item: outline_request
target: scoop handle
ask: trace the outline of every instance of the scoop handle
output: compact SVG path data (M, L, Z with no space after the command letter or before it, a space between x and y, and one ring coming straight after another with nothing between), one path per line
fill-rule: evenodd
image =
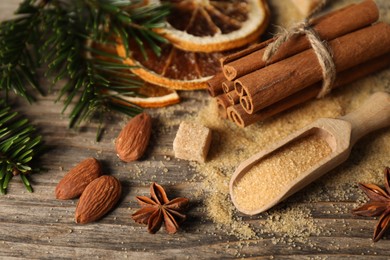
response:
M369 133L375 130L383 128L390 125L390 94L386 92L376 92L361 106L357 110L346 115L340 118L351 123L352 130L351 135L351 145L355 144L357 140Z

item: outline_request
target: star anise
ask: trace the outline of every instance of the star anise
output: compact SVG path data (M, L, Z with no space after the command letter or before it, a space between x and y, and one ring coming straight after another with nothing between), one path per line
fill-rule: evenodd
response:
M176 233L179 227L179 224L183 222L187 217L183 213L187 208L189 203L189 199L185 198L176 198L172 200L169 200L163 187L153 182L150 188L150 192L151 198L144 196L136 196L138 202L141 207L139 210L132 215L133 220L141 224L148 224L148 231L153 234L157 232L161 228L163 221L165 224L165 228L168 233L172 234Z
M360 216L369 216L367 217L381 216L375 228L373 237L373 241L376 242L383 236L385 232L390 226L390 168L386 168L384 172L385 184L385 191L376 185L372 184L363 184L359 183L359 187L363 190L370 200L362 206L353 210L353 213Z

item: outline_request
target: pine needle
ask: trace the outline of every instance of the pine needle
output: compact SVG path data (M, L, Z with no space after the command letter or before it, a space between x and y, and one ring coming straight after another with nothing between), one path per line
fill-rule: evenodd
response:
M17 113L12 111L11 108L2 101L0 104L0 193L5 194L10 181L14 175L19 175L27 190L31 192L32 188L28 180L27 175L30 175L33 171L37 171L39 169L32 168L31 162L37 158L42 144L40 136L36 136L36 132L33 126L24 118Z

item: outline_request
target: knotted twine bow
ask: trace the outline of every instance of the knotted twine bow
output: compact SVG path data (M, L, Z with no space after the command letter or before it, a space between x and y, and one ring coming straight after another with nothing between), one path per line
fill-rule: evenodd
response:
M326 41L322 41L319 36L317 32L311 27L311 21L312 17L318 13L326 4L326 0L323 0L309 15L309 16L299 23L295 25L289 30L285 30L279 34L275 41L269 44L266 49L263 55L263 61L268 61L278 50L281 45L287 41L292 37L296 35L305 35L309 41L318 59L320 65L322 69L323 79L322 89L317 96L317 98L321 98L327 95L331 90L334 82L336 78L336 67L332 57L332 52Z

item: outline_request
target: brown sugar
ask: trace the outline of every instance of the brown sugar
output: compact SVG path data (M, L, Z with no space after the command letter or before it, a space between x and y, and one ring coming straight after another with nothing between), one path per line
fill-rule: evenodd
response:
M209 104L199 111L198 115L193 120L198 123L204 125L212 130L213 136L212 142L208 157L208 161L204 164L193 162L191 164L202 177L202 185L198 194L205 202L207 216L229 234L236 235L240 240L253 238L264 230L269 230L268 223L262 224L262 228L259 230L254 226L242 221L240 217L235 213L235 209L229 197L229 184L230 178L237 166L241 162L271 143L285 137L292 132L297 130L321 117L338 117L343 111L337 98L331 99L324 99L308 103L301 107L262 123L258 123L242 129L227 121L219 118L217 106L212 100ZM307 214L301 216L309 223L311 216ZM311 229L316 230L315 224L311 224ZM278 232L278 228L274 228L271 232ZM315 109L319 107L324 109ZM281 229L280 232L285 233Z
M180 125L173 143L173 148L176 158L193 161L205 162L210 145L211 141L211 132L208 128L194 122L184 121Z
M233 192L236 202L240 208L246 211L252 211L263 207L277 199L283 191L290 186L290 184L302 174L327 156L331 153L331 149L326 141L318 135L309 135L286 145L271 154L252 167L236 184L233 188Z

